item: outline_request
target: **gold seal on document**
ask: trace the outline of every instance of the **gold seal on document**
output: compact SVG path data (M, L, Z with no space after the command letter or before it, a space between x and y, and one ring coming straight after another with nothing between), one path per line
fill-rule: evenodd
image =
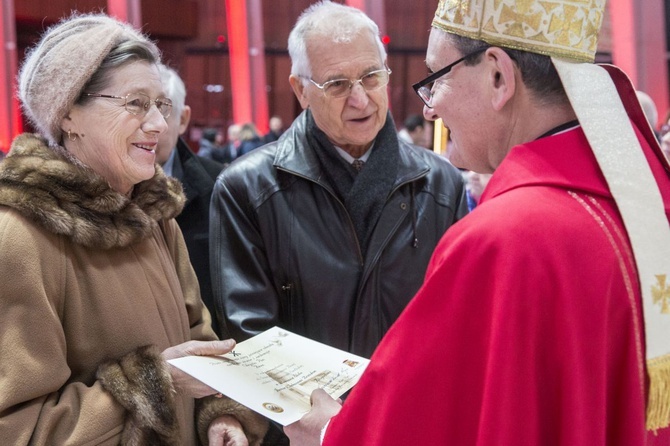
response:
M282 407L274 403L267 402L262 404L264 408L272 412L279 413L283 412L284 410Z

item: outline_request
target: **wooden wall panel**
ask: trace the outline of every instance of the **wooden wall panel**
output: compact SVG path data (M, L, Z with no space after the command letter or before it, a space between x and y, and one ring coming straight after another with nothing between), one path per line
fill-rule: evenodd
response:
M302 109L291 88L288 80L291 67L290 60L286 54L271 54L266 59L266 63L268 90L268 108L270 116L276 115L281 117L286 127L302 110Z
M193 127L213 127L224 129L232 123L232 97L234 93L231 89L229 65L227 57L216 54L187 54L179 72L187 87L187 103L193 108L191 122Z
M85 12L98 11L105 9L107 5L107 0L32 0L28 1L24 0L15 0L14 2L17 21L22 24L37 25L41 28L42 24L48 25L57 21L62 17L67 15L74 10Z
M142 22L147 24L144 31L149 33L155 38L167 37L173 39L194 39L198 34L197 29L199 20L198 11L198 1L194 0L142 0L141 4Z

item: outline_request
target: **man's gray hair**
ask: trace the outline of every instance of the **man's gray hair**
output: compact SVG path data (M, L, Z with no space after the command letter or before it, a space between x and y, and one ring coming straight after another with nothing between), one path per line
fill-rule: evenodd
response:
M288 43L288 49L292 63L291 74L299 76L311 77L312 73L311 67L307 52L307 42L311 39L329 39L334 43L339 43L351 41L353 37L363 32L370 32L376 41L382 63L386 61L386 50L381 40L378 25L362 11L358 9L329 1L323 0L308 7L299 17L289 36Z
M172 113L176 116L180 116L183 110L185 105L186 89L183 81L175 70L163 64L158 65L162 84L167 98L171 99L172 103Z

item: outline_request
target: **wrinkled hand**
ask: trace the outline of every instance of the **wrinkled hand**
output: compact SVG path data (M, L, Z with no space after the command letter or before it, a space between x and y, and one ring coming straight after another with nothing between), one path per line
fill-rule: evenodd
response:
M317 389L312 392L311 398L312 404L312 409L305 415L299 421L285 427L284 431L289 438L291 446L319 446L321 430L331 418L341 411L341 400L335 400L322 389Z
M248 446L248 441L240 423L237 419L230 415L225 415L215 419L210 425L208 429L208 438L209 446Z
M162 352L162 357L166 360L195 355L202 356L208 356L221 355L229 352L235 347L235 341L231 339L220 341L190 341L168 348ZM194 398L200 398L217 393L217 391L174 366L168 363L169 370L173 381L174 388L181 394L190 396Z

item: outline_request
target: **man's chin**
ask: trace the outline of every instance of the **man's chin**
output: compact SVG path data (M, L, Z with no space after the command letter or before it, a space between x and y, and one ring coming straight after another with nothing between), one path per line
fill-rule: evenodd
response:
M466 166L467 165L464 161L459 155L458 150L453 147L447 146L445 153L445 157L449 160L451 164L460 169L464 169L468 170Z

